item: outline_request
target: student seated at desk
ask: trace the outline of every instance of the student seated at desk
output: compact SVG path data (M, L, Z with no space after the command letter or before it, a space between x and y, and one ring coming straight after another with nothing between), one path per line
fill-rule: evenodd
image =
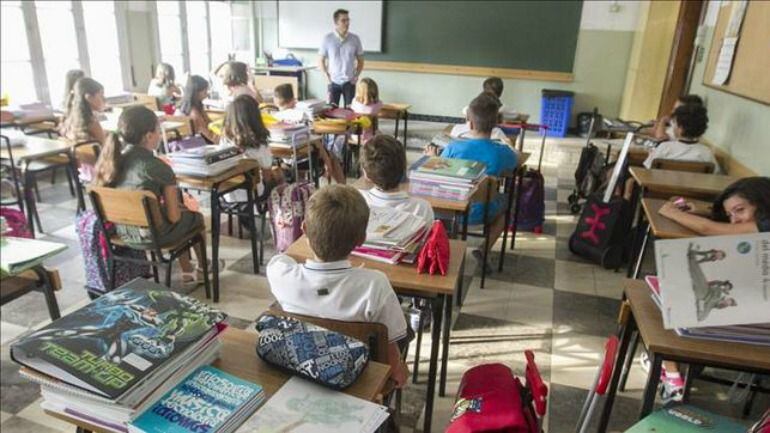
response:
M161 244L170 243L183 238L205 224L201 213L189 211L179 200L180 196L175 174L167 164L154 156L153 152L157 147L161 138L159 122L155 113L144 106L132 106L122 111L118 123L119 133L110 133L101 153L96 166L95 186L132 190L143 190L151 192L160 200L164 223L158 228L158 240ZM194 286L202 282L203 262L201 253L196 246L196 255L198 259L198 270L194 269L187 254L179 258L183 284ZM135 227L117 226L117 233L127 245L145 246L150 240L146 230Z
M726 188L715 201L710 218L702 216L703 210L698 209L691 203L686 203L681 208L674 202L677 198L663 205L659 211L660 214L675 221L693 231L705 236L718 235L742 234L760 232L770 232L770 177L751 177L738 180Z
M479 161L486 165L486 175L498 176L502 173L512 171L516 168L518 159L517 155L510 147L495 141L491 139L491 133L497 123L498 117L499 103L493 96L486 94L481 94L472 101L468 110L468 116L471 132L467 139L453 141L443 150L442 157L447 158L454 158ZM494 244L504 228L503 196L498 196L489 203L488 216L489 220L494 222L491 228L490 247ZM471 209L469 219L469 224L483 224L484 208L484 203L474 203ZM473 252L474 257L481 262L484 253L478 249Z
M63 96L62 101L62 112L66 114L69 110L70 106L66 105L72 101L71 95L73 91L75 83L80 79L85 77L84 71L77 69L73 69L68 71L65 75L65 87Z
M301 265L287 255L275 255L267 266L266 274L273 294L283 309L287 312L338 320L372 322L382 323L387 327L389 340L388 355L392 379L398 389L406 384L407 368L401 361L398 341L407 337L407 325L397 297L387 277L380 271L352 266L347 259L351 251L365 241L369 214L368 206L359 192L354 187L339 185L329 185L319 190L308 200L303 229L315 257Z
M710 162L714 164L716 174L720 171L719 166L711 149L707 146L699 142L701 136L705 133L708 123L708 117L705 107L693 104L679 106L674 110L671 120L674 136L672 140L662 142L650 152L643 164L646 168L651 168L654 159L671 159L685 161Z
M219 75L229 95L228 99L231 101L242 94L248 95L252 97L259 103L263 102L259 93L250 83L250 77L248 65L242 62L234 61L230 61L224 65L219 71Z
M88 77L77 80L65 104L68 108L59 131L62 136L74 144L93 141L100 145L104 144L106 136L97 117L106 107L103 85ZM96 160L96 154L91 146L83 146L76 148L75 153L79 168L79 177L85 184L93 179Z
M470 124L470 119L468 115L468 106L464 111L466 118L466 122L461 124L454 125L450 133L450 138L461 139L465 139L473 136L471 125ZM490 134L490 138L495 141L510 145L512 144L502 129L496 126L494 126ZM500 122L500 116L499 111L502 106L500 103L499 99L489 93L483 92L479 96L485 95L491 99L494 100L498 107L498 113L495 121L495 125Z
M372 189L360 191L367 203L371 207L392 207L425 219L428 224L433 224L434 214L432 207L425 199L410 196L406 191L400 191L399 186L406 172L406 155L402 144L392 136L379 134L363 146L361 157L361 165L364 177L375 185Z
M649 135L658 140L673 140L676 138L674 129L671 120L673 116L673 111L683 105L695 105L705 107L702 99L700 96L693 94L679 96L676 101L671 114L662 116L656 120L652 128L645 129L639 132L643 134Z
M375 81L370 78L361 78L356 85L356 93L350 108L357 114L372 117L377 116L384 104L379 100L379 94L378 87ZM361 139L364 144L371 139L375 133L374 128L374 124L370 127L363 129Z
M204 108L202 101L208 97L209 85L208 81L202 77L197 75L191 75L188 79L184 92L183 98L179 106L178 111L182 114L190 117L191 121L193 134L200 134L210 144L218 143L219 137L208 128L210 120Z
M156 67L155 76L150 83L147 91L148 95L158 98L158 103L161 107L168 104L173 104L182 94L175 81L175 73L172 65L165 63L161 63Z
M242 149L244 158L256 160L260 166L260 182L257 186L257 199L265 199L273 187L283 181L279 170L273 170L273 157L268 145L269 132L264 125L258 104L254 99L246 95L240 95L227 108L224 120L223 131L220 144L232 145ZM247 202L246 191L240 189L224 195L227 202Z
M270 112L276 119L290 123L302 123L312 121L304 111L295 108L297 102L294 93L292 85L288 83L284 83L275 87L273 97L273 103L278 110Z

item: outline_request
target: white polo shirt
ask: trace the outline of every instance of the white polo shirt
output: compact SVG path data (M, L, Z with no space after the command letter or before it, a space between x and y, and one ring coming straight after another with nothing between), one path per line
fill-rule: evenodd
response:
M429 225L433 223L434 219L434 212L430 204L425 199L411 196L405 191L385 192L375 187L368 190L359 190L363 196L369 207L390 207L416 216L419 218L424 218Z
M305 264L300 264L287 255L276 255L269 262L266 269L266 274L273 294L283 309L287 312L330 319L348 321L374 322L384 324L388 330L389 341L393 342L404 338L407 333L407 325L398 299L385 274L380 271L362 268L353 268L349 261L321 262L307 260Z
M658 159L670 159L686 161L705 162L710 162L714 164L715 168L715 173L721 173L720 167L711 149L706 145L696 142L684 142L680 140L673 141L666 141L661 143L656 147L650 151L648 157L643 164L646 168L651 168L653 160Z

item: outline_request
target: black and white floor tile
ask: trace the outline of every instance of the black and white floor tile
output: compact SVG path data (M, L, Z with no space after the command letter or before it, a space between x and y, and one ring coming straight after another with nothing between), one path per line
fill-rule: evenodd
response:
M573 172L583 140L574 139L549 139L542 168L546 181L546 222L542 234L519 233L514 251L506 251L504 270L488 275L484 289L479 288L480 276L469 253L464 288L464 302L461 308L454 308L449 350L447 396L436 399L433 431L443 431L450 417L454 397L463 372L472 366L488 362L503 362L522 374L525 348L533 350L542 373L550 388L546 431L558 433L572 431L582 404L596 372L607 336L614 333L624 273L605 270L569 252L566 243L577 219L568 212L567 199L574 186ZM42 295L32 293L5 305L1 308L0 397L0 429L5 433L73 431L71 426L44 414L39 406L39 387L21 378L17 367L9 358L9 344L20 335L49 322ZM73 311L88 302L83 286L82 263L73 224L75 203L62 180L53 186L46 180L41 181L40 213L45 231L41 238L66 243L70 249L50 261L50 266L60 269L64 287L56 294L63 312ZM259 276L252 273L250 246L248 240L222 236L221 255L227 266L221 274L221 300L217 306L230 315L232 327L253 329L254 320L273 300L262 268ZM636 421L645 378L644 372L635 364L625 393L619 395L613 414L611 431L622 431ZM400 426L402 432L420 431L424 406L427 359L421 356L419 383L409 385L404 394ZM693 400L715 411L734 416L740 415L740 406L726 402L728 388L699 382L693 392ZM410 160L417 156L417 150L444 126L422 122L410 122ZM760 396L755 403L753 416L769 405L767 396ZM540 142L536 137L530 137L524 146L537 152ZM423 340L422 354L428 354L430 339L429 332ZM492 268L496 270L500 244L494 248ZM265 249L266 261L273 253L269 239ZM203 290L199 287L192 295L205 300ZM182 291L176 279L171 286Z

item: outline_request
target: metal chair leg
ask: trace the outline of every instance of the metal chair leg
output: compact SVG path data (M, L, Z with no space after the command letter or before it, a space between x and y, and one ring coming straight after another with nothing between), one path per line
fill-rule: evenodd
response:
M635 331L632 335L630 345L625 358L618 388L619 391L624 392L627 380L630 373L631 365L635 356L636 351L639 341L640 336L638 331Z
M416 340L415 352L412 382L416 384L417 382L419 363L421 346L423 334L423 322L422 311L420 311L420 315L418 321L417 339Z
M167 267L165 277L165 286L169 288L170 290L171 286L171 276L173 264L173 260L169 260L167 264Z
M204 287L206 298L209 299L211 298L211 290L209 277L208 272L208 260L206 247L205 234L200 234L198 241L200 245L202 259L203 263L202 263L204 283Z

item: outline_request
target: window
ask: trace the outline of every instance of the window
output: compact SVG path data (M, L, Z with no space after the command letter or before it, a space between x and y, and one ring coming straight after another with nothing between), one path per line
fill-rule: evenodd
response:
M184 66L184 54L182 34L182 24L180 14L180 6L178 1L158 1L156 2L158 21L158 27L160 42L161 61L172 65L177 75L181 75L186 69Z
M210 63L210 51L208 39L207 24L207 6L205 2L186 2L188 47L190 68L190 74L200 75L207 78L212 66ZM181 75L176 78L181 81ZM178 75L182 71L177 71Z
M209 20L211 31L211 59L213 65L218 65L228 60L228 55L233 52L232 45L232 33L230 7L229 3L219 2L209 2Z
M124 89L119 48L117 22L115 14L115 3L111 1L82 1L83 14L91 76L105 86L105 95L113 95L122 93Z
M43 57L48 85L48 92L51 103L54 107L60 107L62 103L65 75L68 70L81 68L78 50L78 46L71 1L45 0L36 0L35 4L38 23L38 29L42 45Z
M2 70L0 77L0 94L8 97L11 104L27 103L37 101L38 99L36 92L25 22L20 2L2 1L0 5L0 66Z

